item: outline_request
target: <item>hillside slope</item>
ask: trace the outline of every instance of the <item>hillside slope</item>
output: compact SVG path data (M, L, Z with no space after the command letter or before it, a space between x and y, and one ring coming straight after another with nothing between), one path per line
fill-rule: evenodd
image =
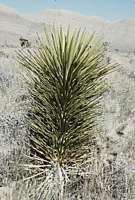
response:
M98 33L103 40L108 42L111 49L117 49L121 51L135 51L135 36L134 38L135 32L135 19L122 20L111 22L105 20L99 17L91 16L84 16L77 13L72 12L63 10L47 10L43 12L36 15L22 15L18 13L12 9L6 7L0 6L0 45L7 44L18 44L18 38L22 36L32 40L36 39L36 32L42 32L45 25L50 25L54 24L68 27L66 26L70 25L72 29L73 28L80 28L85 29L89 32L94 32Z
M83 29L85 29L90 32L97 32L104 40L109 42L111 48L114 49L118 49L121 51L131 51L135 50L135 36L134 38L135 32L135 19L130 19L114 21L110 22L105 20L100 17L94 16L85 16L78 14L80 13L75 13L70 11L62 10L47 10L43 12L34 16L27 16L27 19L45 23L48 24L55 24L64 26L68 26L69 25L74 28L79 27Z

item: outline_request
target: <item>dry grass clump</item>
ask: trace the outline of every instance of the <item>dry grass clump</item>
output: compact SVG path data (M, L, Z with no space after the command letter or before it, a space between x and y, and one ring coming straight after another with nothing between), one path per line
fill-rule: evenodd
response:
M112 200L116 199L121 200L121 199L126 200L131 199L129 200L134 200L134 187L135 185L134 180L135 180L133 176L129 176L129 169L127 172L127 165L126 161L122 158L122 160L115 160L115 158L111 159L107 161L103 158L104 154L102 155L97 153L97 150L93 148L93 158L87 162L82 163L82 165L78 168L69 168L63 172L66 172L67 178L66 180L65 175L59 173L58 169L45 170L39 171L42 175L36 176L39 170L35 170L34 174L33 172L31 178L25 178L25 180L19 181L14 184L12 183L9 187L4 189L7 190L2 192L5 192L4 200L38 200L36 199L44 200L44 199L48 200L52 199L55 200L59 200L61 197L65 200ZM36 166L28 164L27 167L28 171ZM26 171L26 164L25 169Z

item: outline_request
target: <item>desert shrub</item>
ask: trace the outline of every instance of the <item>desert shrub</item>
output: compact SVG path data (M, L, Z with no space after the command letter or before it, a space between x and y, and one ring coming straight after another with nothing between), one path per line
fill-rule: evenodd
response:
M28 125L30 132L31 164L27 165L31 172L31 176L26 179L37 178L38 180L37 188L38 198L36 199L66 199L64 196L67 184L70 180L77 179L77 176L81 177L82 171L87 165L88 161L92 158L92 144L98 133L98 117L101 113L100 104L100 100L105 91L106 87L104 79L108 72L112 69L112 65L106 63L104 57L104 46L100 40L94 35L90 35L85 32L75 30L73 32L69 29L65 31L61 28L53 28L45 31L44 37L39 39L38 43L38 47L36 51L22 51L18 53L19 63L24 66L28 73L28 86L31 99L31 105L29 110ZM96 142L94 142L94 146L97 146ZM71 187L74 190L76 186Z

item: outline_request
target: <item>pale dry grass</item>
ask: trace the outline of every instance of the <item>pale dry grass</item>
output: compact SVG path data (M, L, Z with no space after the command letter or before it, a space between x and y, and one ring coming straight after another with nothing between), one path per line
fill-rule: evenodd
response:
M31 178L27 178L22 181L15 182L4 188L2 188L3 192L3 197L1 192L2 200L52 200L113 200L135 200L135 185L134 162L134 153L133 151L134 145L130 146L130 148L128 147L130 154L130 160L127 160L126 155L124 152L118 157L116 159L116 155L106 156L104 151L99 154L96 149L92 151L90 159L86 162L82 163L82 166L77 166L73 168L67 167L66 169L60 170L57 165L56 168L48 169L42 169L41 171L35 169L33 175L31 175ZM26 172L26 168L28 172L32 169L32 165L27 164L29 165L25 165L24 171ZM35 177L37 173L39 176ZM27 176L25 172L25 176Z

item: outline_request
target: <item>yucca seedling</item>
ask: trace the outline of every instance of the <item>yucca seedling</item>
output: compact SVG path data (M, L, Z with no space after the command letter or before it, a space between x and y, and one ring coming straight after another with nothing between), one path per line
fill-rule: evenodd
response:
M90 156L91 144L91 138L97 134L97 118L100 113L99 110L99 102L105 90L104 76L109 72L112 67L111 65L106 64L104 57L104 45L97 39L95 35L90 35L84 31L70 31L70 29L66 30L66 31L61 28L54 28L46 30L43 38L38 40L38 47L35 51L33 50L27 52L19 52L19 61L28 71L30 81L28 83L28 87L31 97L31 102L29 122L30 137L32 153L34 155L43 161L45 169L47 166L56 167L60 173L65 173L60 170L67 166L70 167L77 166Z

